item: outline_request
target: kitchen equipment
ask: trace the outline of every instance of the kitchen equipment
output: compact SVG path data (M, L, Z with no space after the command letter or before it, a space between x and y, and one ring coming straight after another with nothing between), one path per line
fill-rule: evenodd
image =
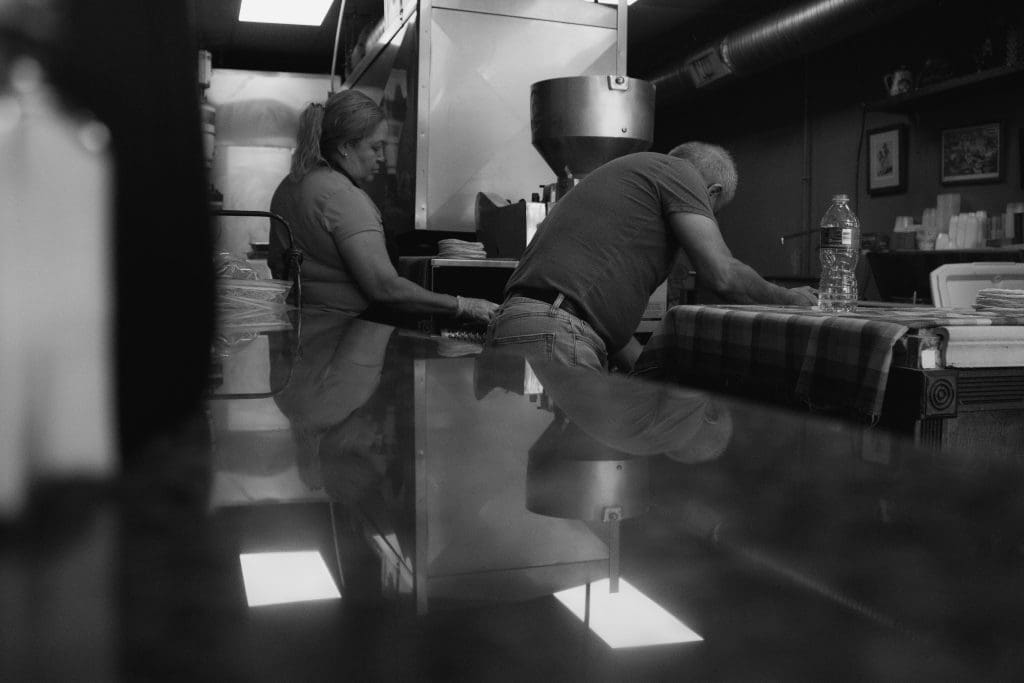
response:
M654 86L649 82L622 76L581 76L550 79L534 83L531 87L531 113L532 143L558 177L558 197L563 196L579 179L606 162L623 155L648 149L653 141L654 107Z
M648 149L653 140L655 89L653 83L627 77L627 9L625 0L619 0L617 13L616 50L616 70L614 74L553 78L532 83L530 104L532 143L558 177L554 187L548 186L544 189L545 201L551 203L563 196L585 175L608 161L623 155Z
M538 201L529 201L521 200L516 203L499 204L482 192L477 194L475 209L475 218L478 235L485 248L488 257L518 259L532 239L546 214L546 204Z
M1024 263L1008 262L973 262L971 263L948 263L940 266L931 272L929 278L932 300L936 307L945 307L968 308L974 304L978 293L983 289L994 288L1017 290L1024 290Z

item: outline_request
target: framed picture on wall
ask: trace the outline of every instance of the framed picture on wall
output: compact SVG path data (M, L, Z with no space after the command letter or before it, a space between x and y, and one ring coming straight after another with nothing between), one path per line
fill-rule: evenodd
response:
M907 160L908 156L907 145L907 125L895 125L867 131L867 190L870 195L878 195L905 192L907 187Z
M945 185L998 182L1003 179L1005 171L1005 161L1003 157L1003 126L999 121L975 125L942 130L940 148L941 182Z

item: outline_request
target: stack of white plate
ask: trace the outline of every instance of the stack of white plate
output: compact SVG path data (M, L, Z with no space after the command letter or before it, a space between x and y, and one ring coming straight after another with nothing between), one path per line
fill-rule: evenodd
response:
M463 259L486 259L487 255L483 243L479 242L471 242L455 239L443 239L438 242L438 256L442 258Z
M1011 309L1024 310L1024 290L1012 289L985 288L980 290L977 295L975 303L975 308L979 310L994 309Z

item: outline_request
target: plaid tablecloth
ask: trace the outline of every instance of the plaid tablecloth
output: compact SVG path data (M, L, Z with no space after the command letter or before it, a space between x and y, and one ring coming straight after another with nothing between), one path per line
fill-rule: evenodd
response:
M857 413L872 419L880 415L894 346L911 330L959 325L1024 325L1024 316L1011 312L935 309L920 307L868 307L849 314L829 315L801 307L703 305L672 307L666 314L659 329L649 339L634 371L637 376L706 386L711 383L726 388L748 387L780 396L786 395L822 410Z

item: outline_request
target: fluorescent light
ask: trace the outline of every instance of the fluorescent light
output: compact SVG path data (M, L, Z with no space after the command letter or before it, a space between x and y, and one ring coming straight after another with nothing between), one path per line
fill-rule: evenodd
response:
M614 5L618 5L618 0L592 0L599 4ZM639 0L627 0L627 5L632 5Z
M242 0L239 15L239 21L248 22L317 26L321 25L334 0Z
M618 593L610 593L608 578L590 584L590 603L589 628L612 648L636 647L699 641L704 639L667 611L620 577ZM581 622L584 618L586 604L586 584L554 594Z
M248 605L252 607L265 605L340 598L340 594L320 553L315 551L240 554L240 560Z

